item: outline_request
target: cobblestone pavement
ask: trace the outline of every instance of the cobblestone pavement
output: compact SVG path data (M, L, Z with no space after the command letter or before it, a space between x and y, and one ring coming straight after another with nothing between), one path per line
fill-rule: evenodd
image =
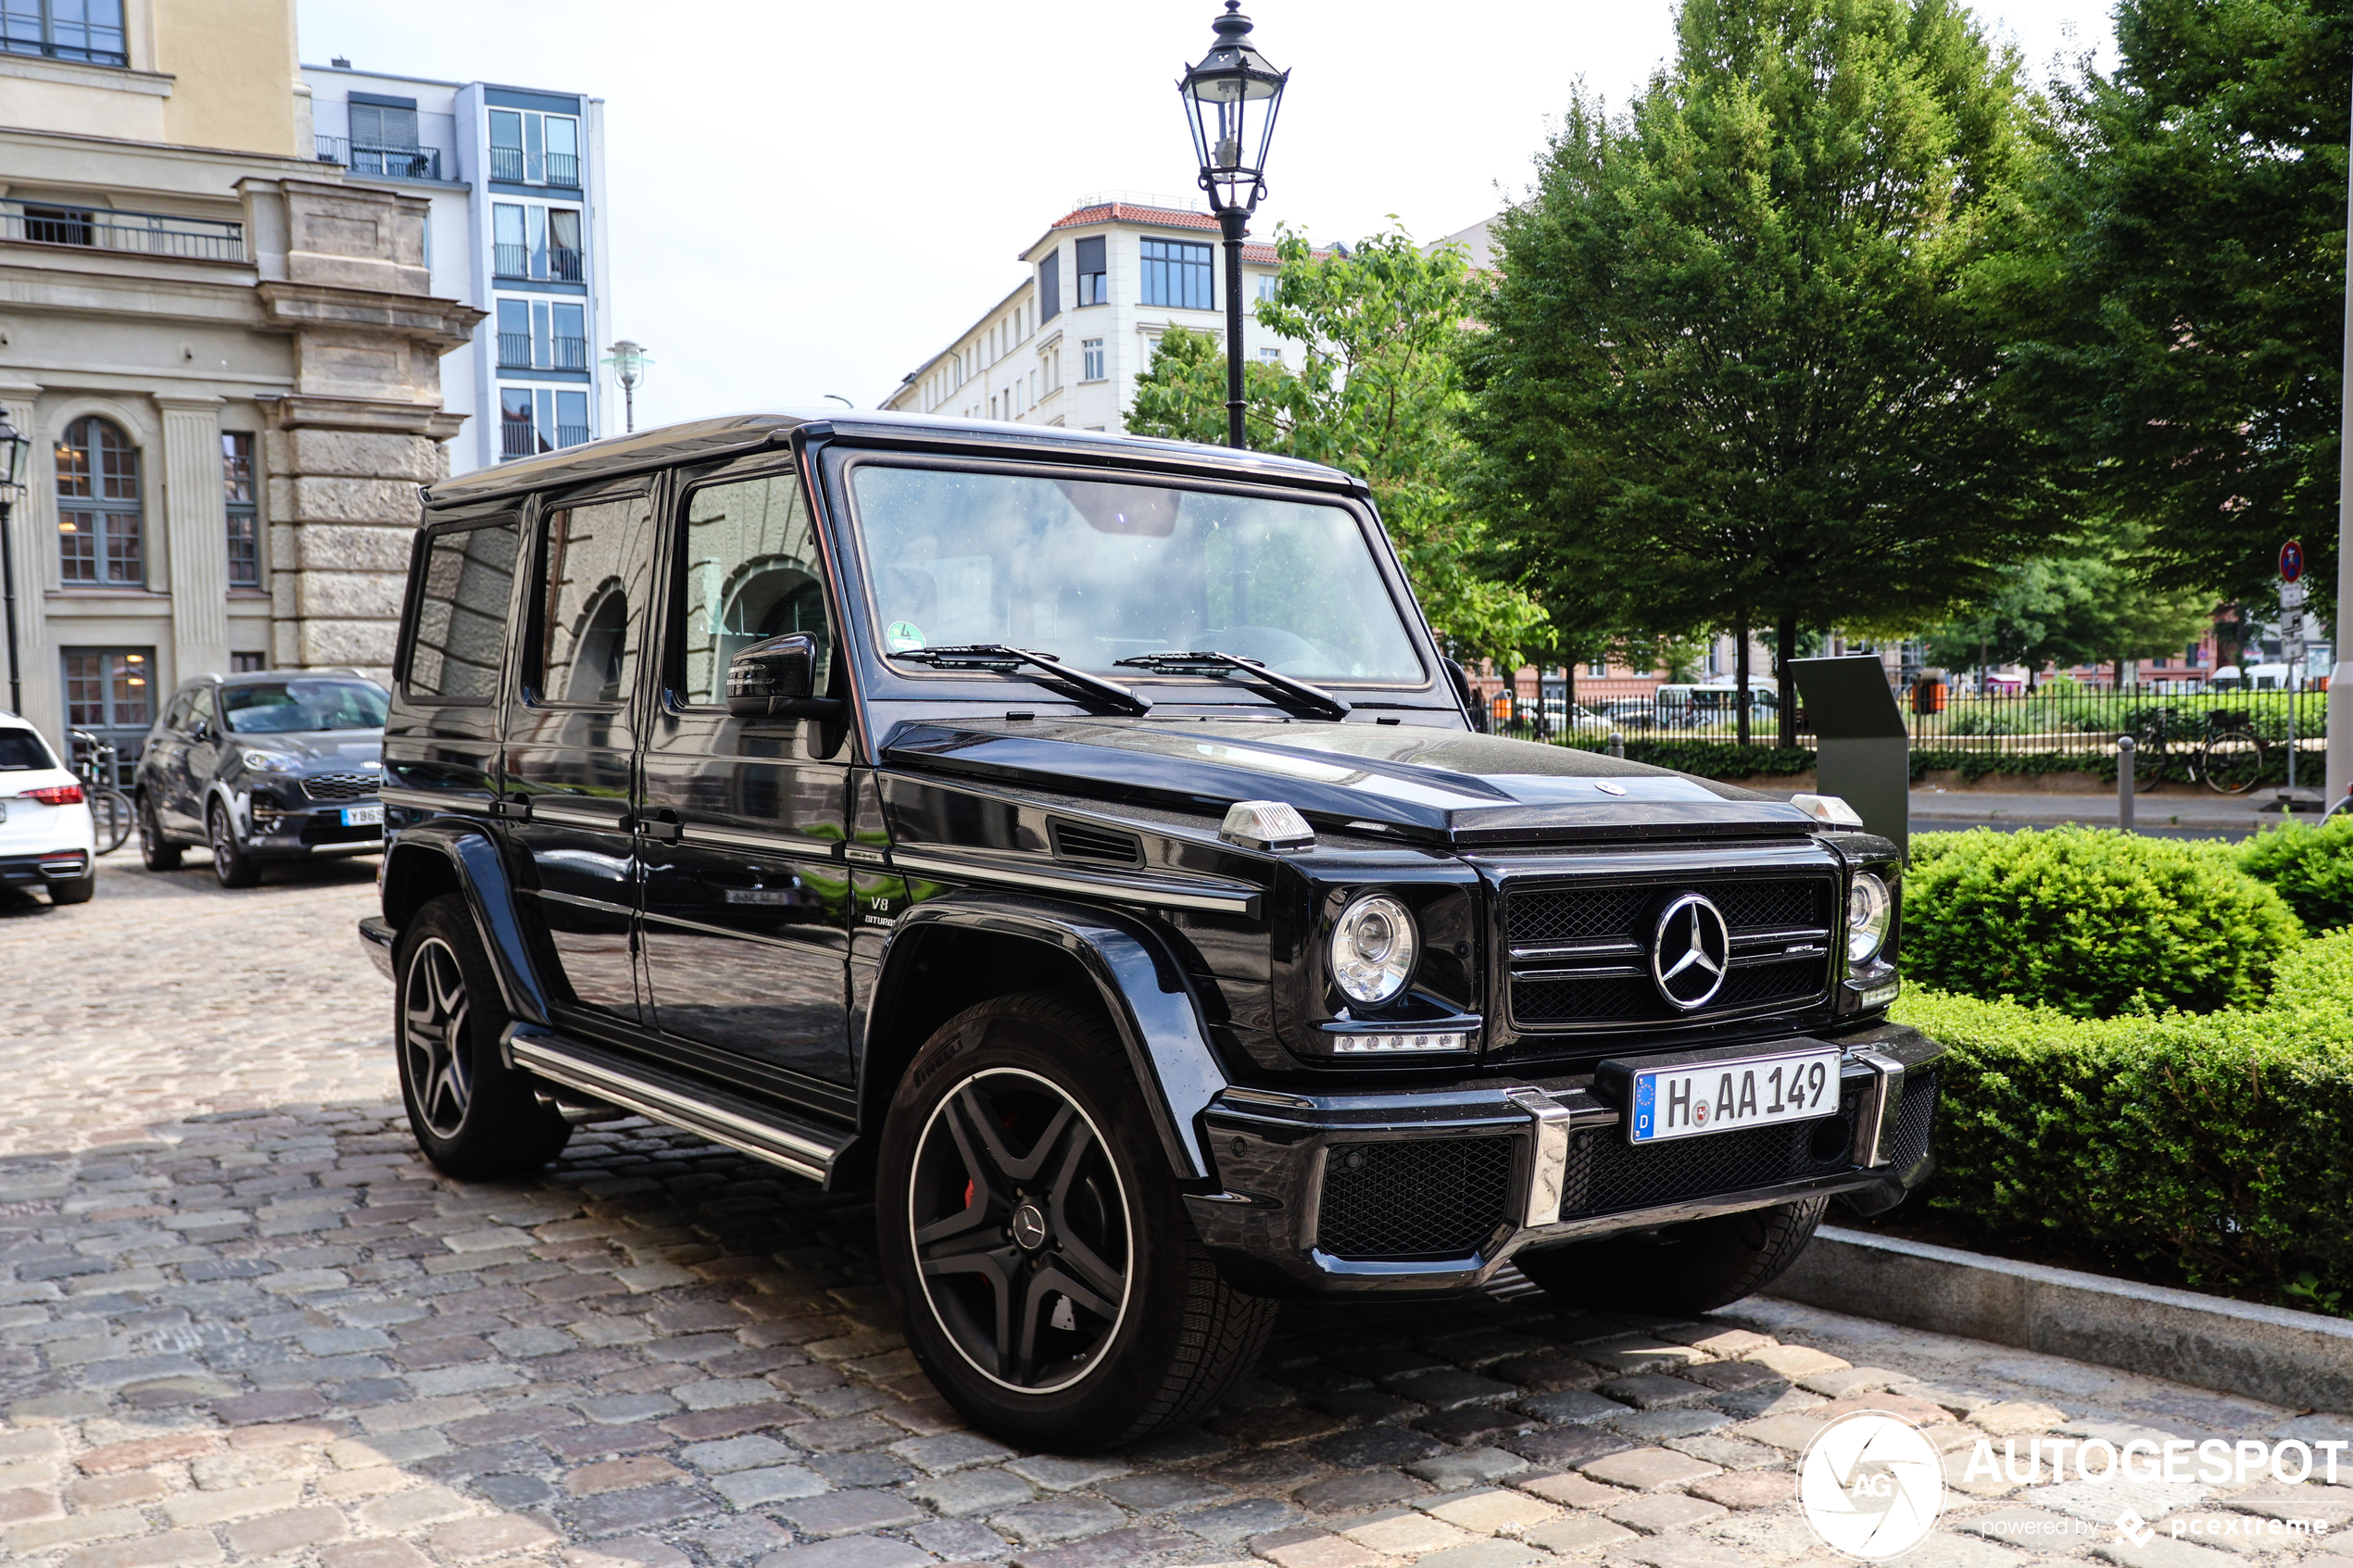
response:
M242 895L220 893L199 871L161 877L108 866L94 903L69 910L0 894L0 1035L12 1090L0 1119L0 1561L68 1568L152 1568L233 1562L371 1568L497 1563L912 1568L943 1560L1051 1568L1262 1562L1282 1568L1526 1568L1558 1561L1614 1568L1782 1568L1831 1562L1793 1505L1793 1458L1826 1418L1873 1406L1924 1423L1957 1484L1940 1531L1903 1561L1931 1568L2003 1568L2028 1559L2104 1560L2120 1568L2353 1567L2329 1536L2261 1533L2277 1515L2353 1522L2353 1485L2108 1487L1962 1479L1973 1437L2353 1436L2353 1423L1760 1299L1699 1323L1557 1315L1532 1293L1453 1304L1290 1308L1257 1379L1200 1426L1114 1456L1019 1454L962 1429L903 1350L872 1266L868 1210L687 1137L634 1122L588 1127L541 1180L471 1186L441 1180L416 1157L393 1097L385 987L357 950L351 926L371 897L368 865L308 868ZM2126 1502L2158 1529L2134 1547L2114 1526Z

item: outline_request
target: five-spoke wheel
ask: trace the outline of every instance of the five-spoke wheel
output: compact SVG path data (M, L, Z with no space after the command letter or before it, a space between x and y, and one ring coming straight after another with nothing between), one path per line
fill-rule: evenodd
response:
M911 1231L926 1302L960 1355L980 1374L1011 1388L1050 1393L1082 1379L1117 1332L1128 1306L1133 1225L1126 1194L1100 1129L1059 1086L1035 1073L1003 1067L965 1077L935 1107L920 1138L907 1198Z
M467 1036L469 1009L465 982L457 956L446 940L432 935L415 946L405 980L400 1010L400 1046L406 1080L413 1085L419 1112L428 1127L440 1137L454 1138L461 1129L472 1093L472 1066Z

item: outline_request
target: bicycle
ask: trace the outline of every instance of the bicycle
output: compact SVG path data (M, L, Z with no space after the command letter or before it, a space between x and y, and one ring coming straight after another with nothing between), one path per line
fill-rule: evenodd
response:
M2254 787L2264 777L2267 751L2245 710L2209 709L2196 734L2197 748L2184 759L2191 778L2223 795L2242 795ZM2133 721L2131 732L2138 747L2134 781L2135 793L2145 793L2158 782L2178 726L2186 729L2176 708L2165 707L2145 711ZM2182 734L2185 752L2192 735Z
M119 850L129 838L135 822L135 808L131 797L113 783L117 773L119 753L117 747L86 731L77 730L70 732L77 761L74 771L82 781L84 796L92 813L98 854L105 855Z

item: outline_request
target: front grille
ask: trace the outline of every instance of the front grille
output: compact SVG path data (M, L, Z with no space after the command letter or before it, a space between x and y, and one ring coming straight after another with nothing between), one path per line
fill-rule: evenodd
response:
M1831 875L1708 877L1622 884L1516 886L1505 896L1504 924L1514 976L1509 986L1511 1020L1522 1030L1699 1022L1765 1009L1793 1010L1818 1000L1828 988L1836 884ZM1655 920L1667 900L1684 892L1703 893L1722 911L1732 939L1734 962L1717 994L1706 1006L1687 1013L1669 1006L1648 977ZM1592 950L1566 953L1542 950L1573 946ZM1811 949L1783 956L1789 946Z
M374 797L378 791L380 780L378 774L357 772L334 772L308 775L300 780L304 792L313 801L333 801L352 800Z
M1843 1098L1837 1117L1699 1135L1647 1146L1628 1144L1620 1128L1580 1132L1571 1143L1563 1217L1602 1215L1766 1186L1850 1168L1853 1157L1853 1127L1859 1099L1852 1094Z
M1478 1250L1507 1216L1517 1139L1514 1135L1335 1145L1327 1152L1316 1246L1329 1256L1354 1261L1466 1257Z

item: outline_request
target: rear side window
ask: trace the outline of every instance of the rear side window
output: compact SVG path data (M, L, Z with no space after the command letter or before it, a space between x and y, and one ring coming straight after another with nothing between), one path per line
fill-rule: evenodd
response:
M511 521L440 533L427 546L414 621L415 632L406 666L406 691L414 699L449 702L489 702L497 693L506 640L506 627L518 549L518 532Z
M36 733L10 728L0 730L0 771L51 769L57 766L44 743Z
M642 603L651 576L650 498L641 494L564 505L545 512L545 582L539 596L535 667L528 680L536 702L546 705L607 706L628 702L633 693L643 633Z

